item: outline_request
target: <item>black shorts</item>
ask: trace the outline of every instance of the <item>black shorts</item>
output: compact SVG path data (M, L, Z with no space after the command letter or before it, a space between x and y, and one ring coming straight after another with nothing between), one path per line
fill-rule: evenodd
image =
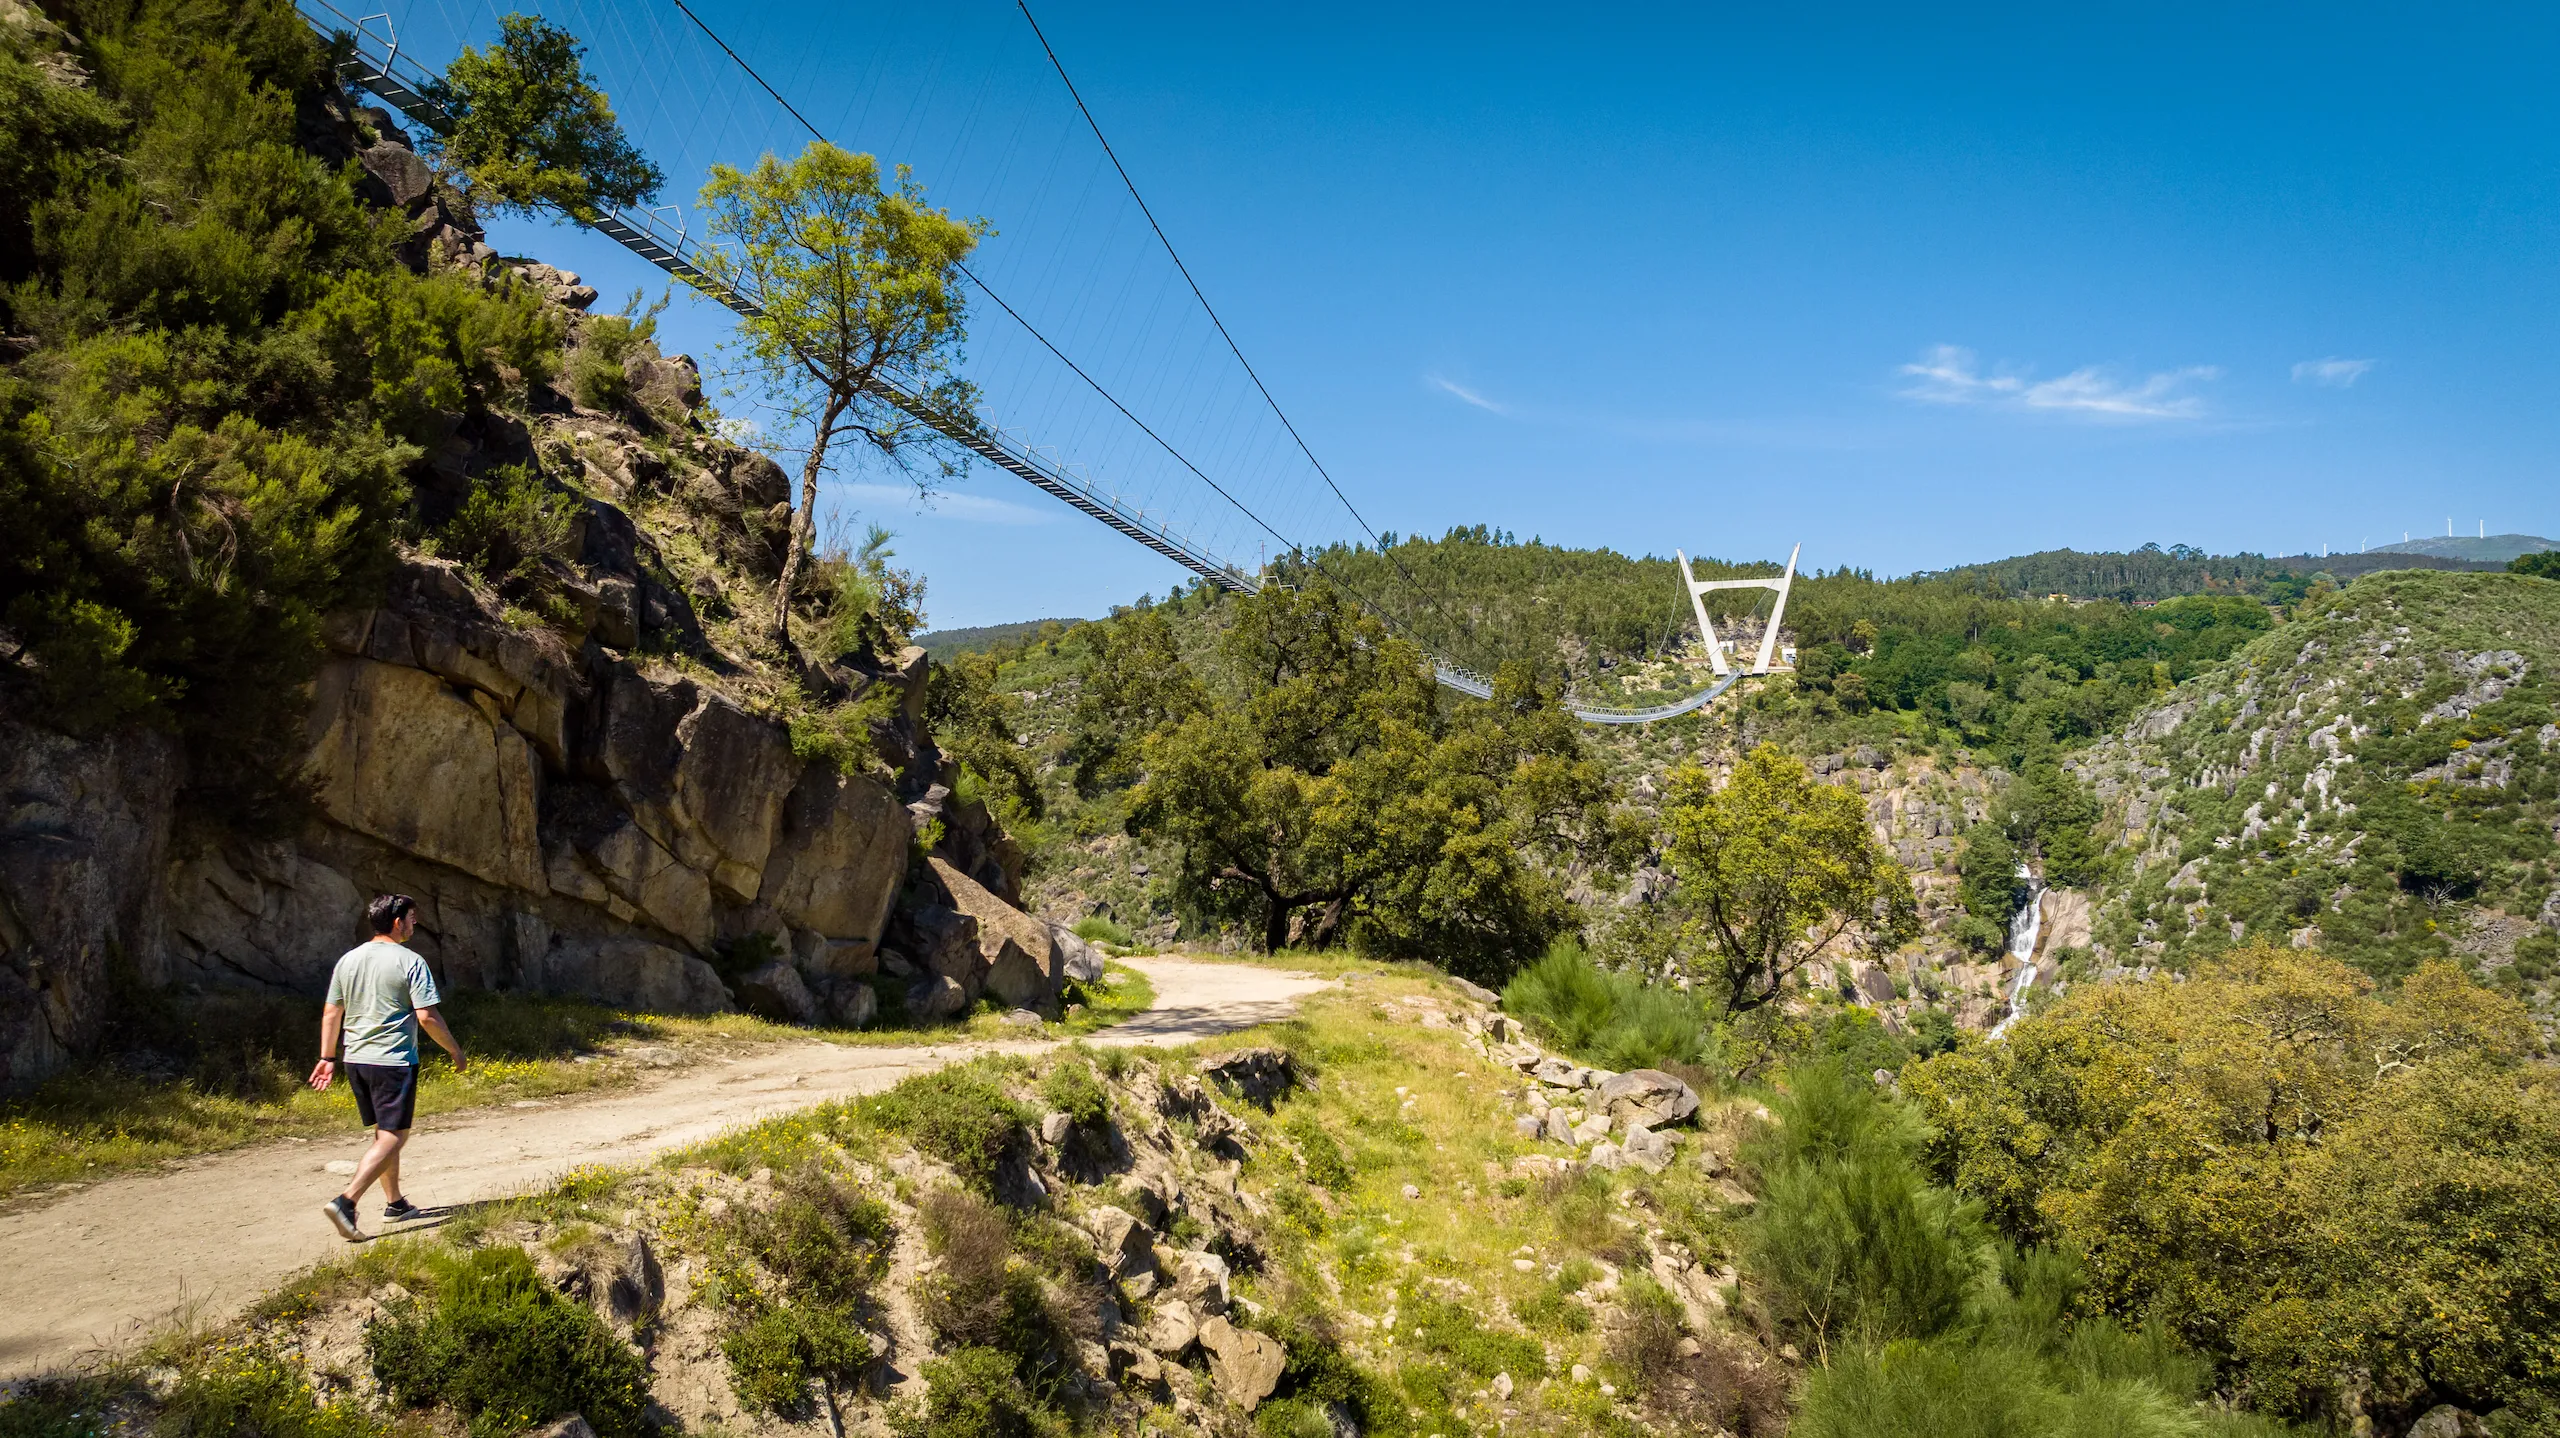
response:
M419 1069L414 1065L346 1064L346 1076L355 1098L360 1119L365 1125L393 1132L404 1132L413 1126Z

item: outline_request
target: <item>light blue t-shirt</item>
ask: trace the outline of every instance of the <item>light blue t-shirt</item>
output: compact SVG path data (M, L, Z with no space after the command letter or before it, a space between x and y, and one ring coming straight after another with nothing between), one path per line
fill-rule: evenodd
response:
M375 939L348 952L335 963L325 1002L344 1007L342 1057L348 1063L415 1066L421 1061L415 1010L440 1004L440 995L428 965L421 956L388 939Z

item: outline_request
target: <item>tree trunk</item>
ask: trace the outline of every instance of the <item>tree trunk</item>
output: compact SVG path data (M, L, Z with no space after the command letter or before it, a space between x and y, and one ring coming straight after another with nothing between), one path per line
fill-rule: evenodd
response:
M791 540L776 589L773 628L775 639L789 651L789 606L804 556L811 545L814 526L814 510L819 478L832 432L848 403L848 396L841 391L830 391L822 417L815 430L802 477L800 503L793 516Z
M1270 886L1264 885L1267 904L1265 931L1265 952L1277 953L1287 946L1290 917L1295 906L1283 898Z

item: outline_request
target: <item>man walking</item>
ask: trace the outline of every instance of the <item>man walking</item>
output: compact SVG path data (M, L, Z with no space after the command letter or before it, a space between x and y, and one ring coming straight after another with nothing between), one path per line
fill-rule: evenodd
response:
M385 1221L396 1222L423 1216L400 1192L399 1157L413 1123L420 1056L417 1032L422 1026L451 1057L457 1074L465 1070L465 1055L439 1011L440 995L426 961L404 945L416 929L416 903L406 895L377 896L367 907L373 939L341 956L333 971L322 1016L320 1060L309 1078L311 1088L325 1091L343 1066L362 1122L376 1133L346 1190L323 1207L325 1216L345 1240L361 1241L355 1204L378 1178L382 1186Z

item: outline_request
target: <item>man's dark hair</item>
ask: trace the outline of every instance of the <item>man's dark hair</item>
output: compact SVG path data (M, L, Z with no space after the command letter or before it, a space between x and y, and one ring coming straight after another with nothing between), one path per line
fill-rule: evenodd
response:
M390 933L400 920L415 913L417 906L413 898L400 894L384 894L376 897L366 906L372 934L381 935Z

